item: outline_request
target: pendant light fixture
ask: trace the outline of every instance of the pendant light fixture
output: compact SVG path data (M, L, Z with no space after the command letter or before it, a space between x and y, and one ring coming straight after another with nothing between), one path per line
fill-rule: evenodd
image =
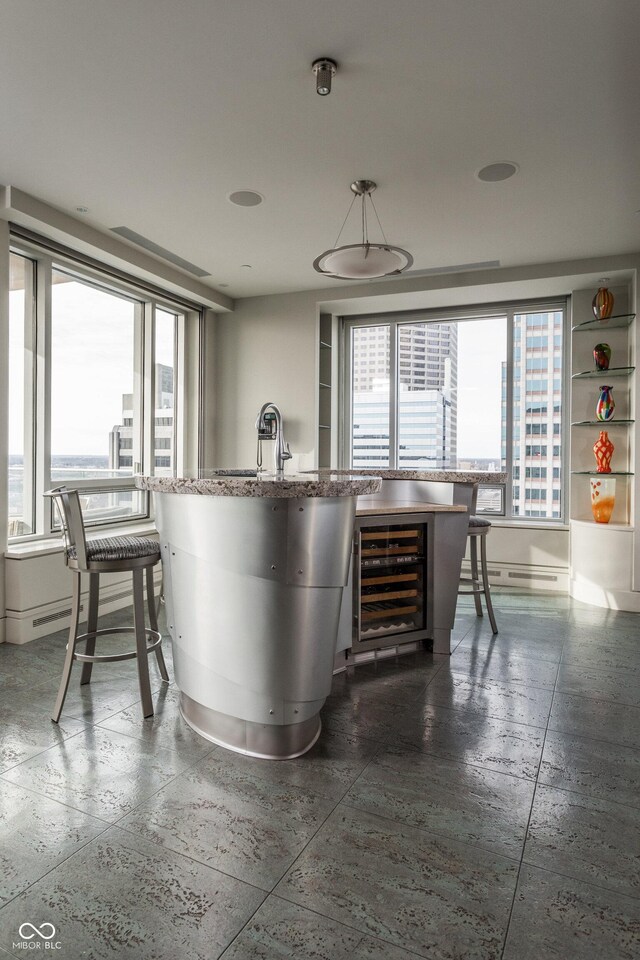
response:
M326 251L316 258L313 265L316 271L328 277L348 280L371 279L400 274L413 263L413 258L407 251L389 244L386 239L371 194L376 188L376 183L370 180L356 180L349 186L354 196L333 248ZM362 238L361 243L341 246L337 245L353 206L359 197L361 204L361 220ZM384 242L370 242L368 234L368 220L367 201L373 210Z

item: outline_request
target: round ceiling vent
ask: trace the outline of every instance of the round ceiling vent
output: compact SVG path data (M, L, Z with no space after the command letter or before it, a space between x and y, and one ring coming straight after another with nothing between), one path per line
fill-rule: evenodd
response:
M250 207L258 205L262 203L264 199L262 195L254 191L246 190L242 190L231 193L228 198L231 203L245 207Z
M518 172L519 167L516 163L510 162L495 162L484 167L479 170L476 175L479 180L486 182L499 182L510 178Z

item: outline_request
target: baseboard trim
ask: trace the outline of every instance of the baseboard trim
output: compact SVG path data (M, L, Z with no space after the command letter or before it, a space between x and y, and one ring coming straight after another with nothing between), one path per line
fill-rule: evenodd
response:
M534 565L499 563L488 561L489 582L493 586L506 586L534 592L549 592L567 594L569 590L569 574L568 567L557 567ZM470 575L470 562L466 558L462 565L462 575L467 579Z
M607 609L631 612L640 612L640 592L624 591L600 588L592 583L586 583L570 579L570 596L574 599L595 606Z
M22 645L44 636L69 628L71 611L70 598L67 597L45 605L20 611L7 609L6 619L0 623L4 632L4 638L7 643ZM99 614L109 613L132 605L132 597L131 586L124 580L108 586L101 583L99 607ZM81 618L86 616L89 589L81 593ZM161 571L155 571L154 582L156 595L160 593ZM88 589L88 578L84 578L86 582Z

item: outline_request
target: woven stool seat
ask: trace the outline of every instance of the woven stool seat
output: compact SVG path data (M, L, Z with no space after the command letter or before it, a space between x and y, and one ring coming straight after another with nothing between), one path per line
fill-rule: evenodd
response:
M160 556L160 550L158 542L148 538L128 536L89 540L86 544L86 553L88 561L115 561ZM68 559L77 560L77 550L75 544L67 547L66 552Z

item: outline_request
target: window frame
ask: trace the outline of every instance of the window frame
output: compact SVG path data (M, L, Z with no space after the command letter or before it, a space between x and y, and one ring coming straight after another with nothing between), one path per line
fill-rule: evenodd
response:
M501 521L516 524L564 525L566 521L569 472L564 466L567 462L569 383L568 379L570 344L569 332L570 312L569 296L488 303L458 307L431 308L422 310L400 311L341 317L339 342L342 355L340 397L343 401L340 428L339 466L344 469L353 469L352 446L353 428L352 337L351 332L354 328L388 325L390 345L389 368L390 389L389 410L390 423L389 436L389 465L379 469L402 470L397 465L398 382L398 366L396 359L399 337L399 329L402 324L462 322L505 317L507 340L506 407L505 426L506 430L504 468L507 478L504 491L503 513L499 515ZM513 514L514 462L513 452L514 436L514 364L522 362L521 355L527 343L516 342L514 336L514 316L519 314L562 312L562 364L559 377L561 384L561 433L547 435L560 443L560 456L563 467L561 479L561 508L559 517L530 517ZM522 484L524 477L514 483ZM547 349L555 349L555 343ZM521 474L525 464L521 463Z
M202 318L202 307L160 290L154 286L94 261L87 263L85 258L50 242L11 231L9 253L26 258L34 264L34 307L32 313L33 340L31 357L32 389L28 390L25 380L24 401L25 426L30 425L33 462L27 478L27 460L25 448L23 485L32 484L33 532L9 538L10 543L17 544L46 539L58 534L60 528L51 503L42 496L44 491L61 482L51 478L52 285L52 273L57 270L84 284L135 303L133 384L134 408L137 413L138 429L134 431L132 455L133 468L131 477L83 479L69 479L69 488L90 492L135 491L135 475L154 473L153 420L155 413L155 335L156 313L160 310L176 317L174 329L174 399L173 420L174 442L174 472L180 473L184 467L187 447L185 401L181 393L185 388L186 342L187 317ZM151 496L142 492L143 511L134 515L92 520L88 526L99 528L118 527L152 520ZM25 339L27 334L27 325L25 317Z

